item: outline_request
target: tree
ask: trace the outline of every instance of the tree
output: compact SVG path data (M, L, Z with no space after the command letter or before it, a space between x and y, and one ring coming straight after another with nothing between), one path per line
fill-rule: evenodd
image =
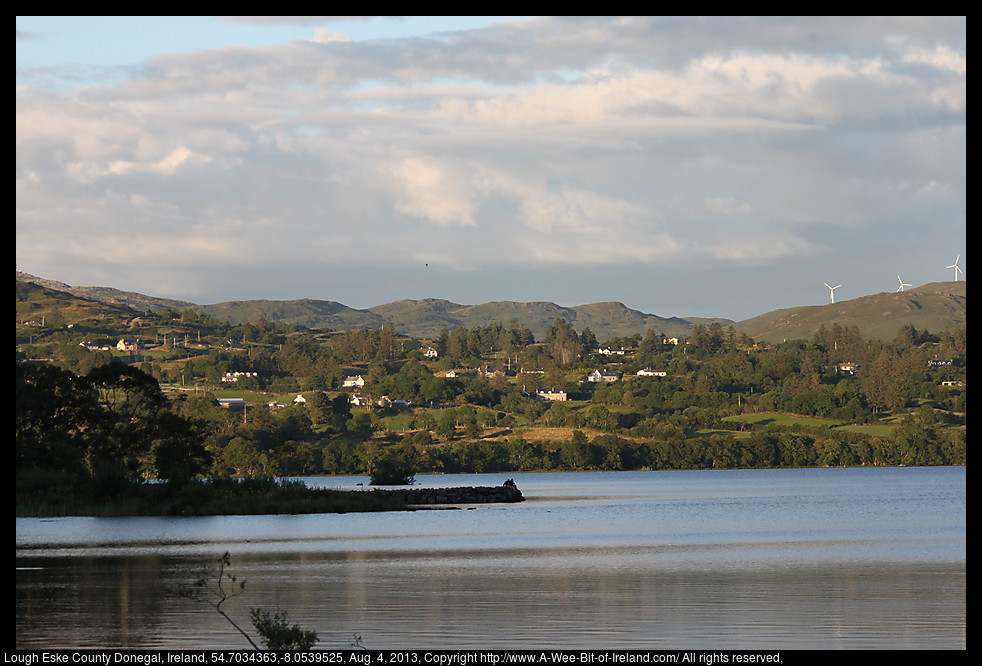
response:
M352 416L347 428L348 432L353 436L364 441L370 440L373 432L373 423L371 414L369 412L359 411Z
M18 469L29 467L75 470L80 468L88 441L87 433L102 419L102 412L94 394L86 381L73 373L55 366L18 362L16 368L15 414L16 436L16 454L15 465Z
M576 430L572 433L571 439L563 443L560 448L560 459L565 469L572 469L576 470L585 469L591 465L592 461L592 449L586 436L582 431Z
M566 366L579 358L583 349L580 338L565 319L559 318L547 329L545 342L549 355L561 366Z
M140 470L140 456L149 452L153 441L157 439L167 439L167 427L173 427L173 421L164 417L169 413L169 402L160 389L158 382L151 376L135 367L116 363L92 369L85 378L96 392L105 413L98 430L89 440L86 455L86 463L90 470L103 469L116 469L129 478L135 478Z
M595 350L599 348L599 343L595 335L589 327L585 327L580 336L580 343L583 350Z
M376 458L370 471L370 485L411 485L415 480L416 468L410 456L405 451L390 448L385 450Z
M271 615L268 611L258 608L250 608L250 617L256 630L260 634L262 643L270 650L310 650L319 640L316 632L305 630L296 624L290 625L287 620L287 611L279 611Z
M225 445L215 460L214 469L216 476L231 476L252 478L257 477L275 476L279 471L276 461L270 458L266 453L259 451L253 442L242 437L235 437Z
M348 422L352 417L349 395L342 393L331 400L332 424L337 431L342 433L346 432Z
M331 402L325 393L318 391L305 395L306 401L306 406L308 410L312 424L317 425L329 423L333 413L331 407Z
M159 435L152 440L149 451L142 458L143 471L149 476L159 479L165 479L171 482L184 482L205 471L212 462L212 456L203 445L201 433L187 420L168 412L159 417Z
M231 564L229 552L225 552L217 561L217 571L207 566L195 581L179 590L179 594L196 602L209 605L246 639L254 649L260 649L253 639L223 608L225 602L244 593L246 581L240 581L228 571ZM269 650L310 650L319 640L316 632L302 629L299 625L288 625L286 611L276 612L272 615L263 609L251 608L250 614L255 630L260 636L260 640Z

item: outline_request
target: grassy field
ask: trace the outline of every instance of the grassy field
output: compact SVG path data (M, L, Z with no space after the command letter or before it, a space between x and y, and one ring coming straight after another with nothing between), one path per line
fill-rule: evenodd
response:
M737 415L722 418L723 422L738 423L744 423L754 425L767 425L779 427L789 427L798 426L827 428L832 430L861 433L877 436L889 436L893 431L899 422L897 418L889 416L882 418L880 423L867 425L847 423L841 420L774 412L765 412L761 413Z
M814 416L801 416L797 414L784 414L780 412L762 412L758 414L740 414L725 417L721 420L731 423L746 423L752 425L770 425L779 427L798 426L805 426L813 428L832 428L843 425L843 422L835 419L825 419Z

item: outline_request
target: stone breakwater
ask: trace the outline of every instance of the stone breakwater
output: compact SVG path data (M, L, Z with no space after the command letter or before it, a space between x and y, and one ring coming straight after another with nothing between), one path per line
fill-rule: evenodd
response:
M486 503L512 503L525 501L521 492L513 483L495 487L420 488L396 489L380 489L378 490L409 505L481 504Z

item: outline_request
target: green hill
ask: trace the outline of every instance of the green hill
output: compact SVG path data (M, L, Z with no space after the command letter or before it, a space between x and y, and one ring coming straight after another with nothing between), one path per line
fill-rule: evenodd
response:
M792 308L773 311L735 324L735 328L755 339L768 342L780 342L786 339L810 339L821 326L828 328L836 324L842 327L857 327L864 338L892 340L903 326L911 323L916 329L935 332L966 324L966 282L961 281L930 283L904 292L880 293L827 305Z
M565 319L577 331L590 328L600 340L643 333L650 327L670 336L684 335L692 329L694 323L678 317L665 318L631 309L618 301L566 307L549 302L526 302L498 301L475 305L462 305L439 299L423 299L399 301L368 309L393 325L398 332L416 337L435 338L442 329L452 330L459 327L475 328L497 322L505 326L514 321L532 331L536 338L541 339L550 325L560 318ZM720 319L724 325L732 324L730 320Z
M167 308L179 311L194 306L190 302L144 295L136 292L125 291L109 287L88 286L78 287L56 281L39 278L23 272L17 272L17 283L33 283L54 290L68 293L81 298L103 303L133 308L136 312L155 311Z
M232 301L209 305L196 305L191 307L195 312L235 324L239 324L264 320L297 325L312 329L321 328L340 330L379 328L386 323L384 319L367 310L357 310L336 302L310 299L284 301L276 300L258 300Z
M61 317L65 324L102 317L124 322L148 310L187 309L235 324L264 320L297 325L311 329L349 330L393 326L398 333L418 338L434 338L444 329L483 327L496 322L506 326L513 321L531 330L538 340L558 317L567 320L577 332L589 327L599 341L641 334L652 328L668 336L686 336L695 325L718 322L764 342L779 342L786 339L810 339L821 326L857 327L865 338L893 340L901 327L910 324L920 330L938 331L966 324L966 285L965 281L932 283L902 292L881 293L826 305L781 309L736 323L726 319L663 317L634 310L617 301L565 307L549 302L496 301L477 305L463 305L440 299L402 300L362 310L351 308L338 302L312 299L290 300L249 300L200 305L102 287L76 287L17 273L17 322L43 317Z
M110 304L85 298L30 282L18 281L16 285L16 296L15 307L18 326L31 326L43 323L49 328L82 325L103 326L107 325L123 331L139 313L126 305Z

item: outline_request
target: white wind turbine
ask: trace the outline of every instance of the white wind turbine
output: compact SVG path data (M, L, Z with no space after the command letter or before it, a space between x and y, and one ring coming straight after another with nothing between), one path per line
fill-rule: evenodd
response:
M899 292L903 292L904 291L904 287L908 286L912 286L911 284L903 283L902 280L898 274L898 280L900 284L899 287L897 291Z
M834 287L831 286L826 283L825 282L825 286L830 289L830 300L834 305L834 290L842 286L841 284Z
M958 262L960 258L960 255L957 255L955 262L951 265L950 265L945 268L950 268L954 269L954 281L958 281L958 273L964 271L958 266Z

